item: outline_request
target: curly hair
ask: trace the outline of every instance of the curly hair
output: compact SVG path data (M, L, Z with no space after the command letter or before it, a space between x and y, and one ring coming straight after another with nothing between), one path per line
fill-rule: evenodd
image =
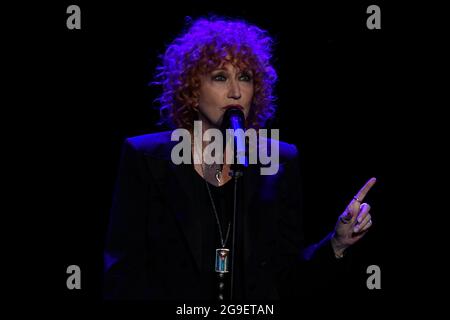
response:
M195 106L198 99L201 82L200 75L210 72L226 61L232 64L239 69L246 68L253 71L254 93L250 111L246 121L246 126L257 129L263 127L267 120L273 117L276 109L274 102L273 88L277 78L277 74L270 61L272 54L272 45L273 41L266 31L244 21L213 17L208 18L200 18L192 22L190 28L172 42L161 57L161 64L157 68L157 72L154 84L162 85L162 93L156 100L160 105L160 123L191 130L196 116Z

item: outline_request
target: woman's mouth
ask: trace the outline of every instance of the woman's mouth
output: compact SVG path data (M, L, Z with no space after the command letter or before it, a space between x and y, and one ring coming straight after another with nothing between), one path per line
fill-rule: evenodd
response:
M228 105L222 108L225 110L227 110L231 108L237 108L243 111L244 109L241 105L237 104L231 104L233 105Z

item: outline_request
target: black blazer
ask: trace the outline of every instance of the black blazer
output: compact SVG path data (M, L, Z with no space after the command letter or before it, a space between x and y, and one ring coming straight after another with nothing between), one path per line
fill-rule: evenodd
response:
M171 131L129 138L124 142L109 224L104 260L105 264L104 293L107 299L195 300L209 300L214 298L205 295L200 264L202 245L201 224L195 211L195 204L188 170L194 170L192 165L174 165L171 160L171 149L177 142L170 141ZM298 152L294 145L279 142L280 164L278 173L274 175L261 175L259 165L249 165L242 179L243 197L243 210L238 231L242 236L244 285L247 300L275 300L291 297L293 292L303 292L308 289L302 281L310 278L316 262L326 266L324 270L331 270L336 264L327 236L323 241L304 250L303 240Z

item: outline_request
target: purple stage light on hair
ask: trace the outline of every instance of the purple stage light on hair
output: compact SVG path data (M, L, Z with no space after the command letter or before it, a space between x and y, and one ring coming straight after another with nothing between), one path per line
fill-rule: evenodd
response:
M210 72L225 62L230 63L241 70L248 69L253 70L255 91L250 112L246 121L246 126L256 128L263 127L266 121L273 117L276 108L274 103L273 88L277 78L276 70L271 66L272 46L273 41L266 31L244 21L213 17L215 18L201 18L190 22L188 29L171 43L167 48L157 69L156 81L151 84L162 85L163 92L157 100L159 102L162 122L169 124L173 127L192 129L195 116L195 103L198 97L198 89L200 85L200 75Z

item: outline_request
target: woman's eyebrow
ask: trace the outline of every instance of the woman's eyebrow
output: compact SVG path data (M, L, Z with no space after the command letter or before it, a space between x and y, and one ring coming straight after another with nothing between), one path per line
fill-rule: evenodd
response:
M250 69L242 69L244 70L239 70L238 69L237 74L248 73L252 73L254 72ZM229 70L224 68L216 68L218 69L214 69L210 72L218 72L220 71L229 72Z
M224 68L216 68L218 69L214 69L210 72L214 72L223 71L228 72L228 70Z

